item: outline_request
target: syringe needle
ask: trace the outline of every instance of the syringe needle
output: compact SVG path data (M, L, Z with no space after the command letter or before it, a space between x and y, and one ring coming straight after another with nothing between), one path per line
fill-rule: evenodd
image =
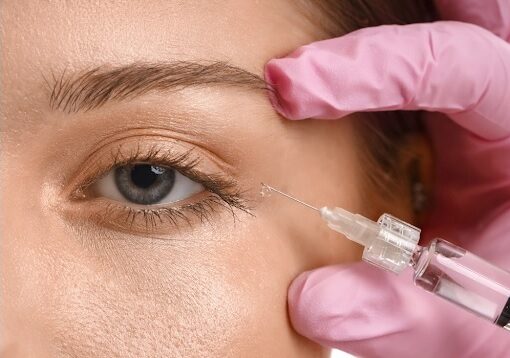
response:
M262 186L261 195L265 195L267 193L272 191L277 193L285 197L301 204L307 207L317 211L321 211L319 209L294 197L281 191L266 184L262 183L261 184Z

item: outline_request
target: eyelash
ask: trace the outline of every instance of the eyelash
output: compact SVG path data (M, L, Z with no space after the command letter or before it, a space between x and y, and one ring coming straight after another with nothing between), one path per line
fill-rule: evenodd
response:
M252 215L247 201L237 187L237 183L233 180L225 178L219 174L205 174L195 169L199 163L199 158L193 155L193 149L181 154L177 154L155 146L150 147L143 153L139 145L136 150L125 154L120 146L116 151L111 153L110 163L100 170L100 173L88 178L74 193L74 199L83 199L87 197L86 193L90 186L111 170L123 165L135 163L150 163L156 165L166 166L178 171L189 178L203 185L210 194L204 199L195 203L172 207L168 206L157 206L138 208L131 206L111 202L107 204L101 217L112 218L116 221L124 217L124 222L129 224L129 228L132 228L134 222L140 218L144 221L146 230L156 228L159 224L163 224L165 219L174 226L178 226L179 222L183 221L191 227L191 220L188 214L195 216L200 222L209 221L211 217L219 207L229 209L235 222L237 218L235 208Z

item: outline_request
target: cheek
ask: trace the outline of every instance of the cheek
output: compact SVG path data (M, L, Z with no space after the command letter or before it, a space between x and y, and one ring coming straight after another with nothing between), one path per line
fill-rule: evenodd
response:
M16 310L28 313L23 321L30 322L33 330L37 330L51 355L68 354L79 356L209 356L213 357L236 356L302 356L312 353L322 353L323 349L296 335L289 326L286 311L286 299L287 287L300 264L292 251L287 248L288 239L278 227L261 229L246 220L234 223L229 219L220 225L213 225L167 242L147 243L144 239L130 240L120 237L114 242L101 242L101 235L91 232L89 237L78 237L71 231L53 231L50 235L56 246L28 255L20 255L24 261L26 290L17 292L24 298L16 303ZM50 222L51 227L59 227L57 223ZM38 352L46 351L37 347Z
M149 247L144 243L138 246L130 244L117 244L101 253L94 253L101 260L86 263L87 268L94 267L94 271L69 273L68 279L60 280L62 293L58 303L65 307L61 315L60 338L76 350L81 350L79 355L108 356L113 354L123 356L159 355L174 356L209 355L218 356L225 352L227 339L231 339L232 329L237 320L239 307L233 303L233 298L219 264L210 251L186 244L165 244L160 247ZM74 290L71 280L81 276L78 290ZM124 342L130 342L128 347Z

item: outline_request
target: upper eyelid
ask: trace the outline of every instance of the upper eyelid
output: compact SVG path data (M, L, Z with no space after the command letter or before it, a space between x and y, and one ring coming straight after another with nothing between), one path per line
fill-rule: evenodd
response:
M236 172L237 168L231 164L227 163L225 159L211 151L198 141L191 140L190 138L179 138L179 132L174 129L171 130L167 127L163 127L151 125L145 125L142 127L132 127L108 134L101 138L95 145L98 148L94 151L99 151L104 147L110 145L116 141L126 141L135 140L137 141L149 139L155 141L168 143L170 142L177 146L189 146L201 153L206 154L207 158L211 160L225 172L231 173L233 176ZM145 133L140 134L140 131L144 131ZM155 131L153 132L147 133L147 131Z
M113 137L108 140L104 140L95 145L94 150L90 152L84 160L82 165L77 168L73 177L79 176L77 173L85 171L97 171L98 167L104 171L109 170L116 164L124 162L133 158L134 154L146 152L153 152L156 147L165 149L167 153L173 152L175 156L186 152L190 152L191 148L185 143L181 144L176 141L167 139L158 139L156 135L137 135L131 134L119 138ZM192 152L199 152L194 150Z

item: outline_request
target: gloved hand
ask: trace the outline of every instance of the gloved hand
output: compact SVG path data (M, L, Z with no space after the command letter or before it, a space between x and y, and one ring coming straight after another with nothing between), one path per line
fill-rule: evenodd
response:
M453 121L438 115L427 120L436 157L435 208L429 223L424 229L425 238L437 236L455 243L510 271L510 44L479 26L456 22L438 22L428 24L366 28L339 38L314 43L299 49L286 58L271 60L266 66L266 79L277 89L272 102L282 115L291 119L317 118L336 119L353 112L391 110L425 110L446 113ZM298 332L322 344L362 356L405 357L502 357L510 355L510 333L460 309L412 285L411 274L396 276L363 263L330 266L303 273L293 282L289 290L289 311L293 325ZM507 37L510 32L510 1L442 0L442 13L463 21L473 21ZM485 19L480 12L488 14Z

